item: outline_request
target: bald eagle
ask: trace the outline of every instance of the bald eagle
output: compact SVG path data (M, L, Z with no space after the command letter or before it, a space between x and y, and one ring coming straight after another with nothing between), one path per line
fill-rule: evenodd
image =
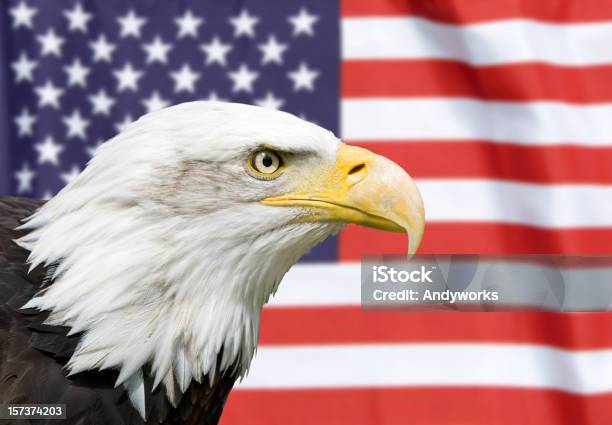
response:
M0 199L0 403L66 403L68 424L217 423L232 385L247 372L257 344L261 309L277 288L284 274L302 255L349 222L390 231L406 231L409 236L409 252L414 252L421 241L424 223L423 204L415 184L400 166L367 150L342 144L331 132L286 113L246 105L214 102L190 102L145 115L99 148L81 175L48 202L6 197Z

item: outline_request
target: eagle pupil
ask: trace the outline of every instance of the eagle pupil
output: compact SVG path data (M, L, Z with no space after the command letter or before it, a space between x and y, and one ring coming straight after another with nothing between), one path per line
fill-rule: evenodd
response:
M267 155L263 158L262 162L265 167L270 167L273 163L273 159L268 155Z

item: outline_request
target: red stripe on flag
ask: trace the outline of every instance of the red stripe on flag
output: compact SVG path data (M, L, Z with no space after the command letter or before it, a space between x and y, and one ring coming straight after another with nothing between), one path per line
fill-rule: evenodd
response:
M342 82L341 93L343 98L384 97L468 97L486 100L517 101L547 100L579 103L608 102L612 100L612 65L576 67L567 67L532 63L512 64L496 66L476 67L454 61L436 60L375 60L361 61L353 60L342 62Z
M460 387L416 387L412 388L375 388L296 390L238 390L231 393L220 423L226 425L252 423L304 425L319 424L376 425L419 424L433 425L442 424L501 425L574 425L578 424L605 425L612 423L612 395L579 396L552 390L487 387L464 388Z
M539 146L529 146L479 141L417 141L353 142L348 143L363 147L395 161L415 178L479 178L509 180L544 184L563 183L608 184L612 183L612 147Z
M611 254L612 228L546 229L514 224L473 222L451 223L434 222L426 225L424 237L419 253L454 254L517 254L552 253L575 254ZM360 260L363 254L376 254L405 253L407 246L407 235L386 232L350 225L339 234L339 259L343 261Z
M543 1L508 0L430 0L426 1L418 0L341 0L341 16L346 17L377 16L391 16L410 15L446 23L454 23L465 24L507 19L525 18L555 23L571 23L604 21L612 19L612 3L608 1L590 0L565 0Z
M417 312L365 311L358 307L348 307L269 308L263 309L259 345L390 343L505 343L546 345L560 348L582 350L611 348L612 344L612 314L602 313L585 313L575 314L516 312L488 313L449 312L423 313Z

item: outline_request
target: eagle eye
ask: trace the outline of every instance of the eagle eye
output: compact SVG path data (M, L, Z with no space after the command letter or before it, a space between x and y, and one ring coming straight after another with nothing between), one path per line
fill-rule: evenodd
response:
M252 153L249 157L247 166L250 172L255 177L263 179L271 179L277 177L283 169L284 165L282 158L278 153L270 149L262 149Z

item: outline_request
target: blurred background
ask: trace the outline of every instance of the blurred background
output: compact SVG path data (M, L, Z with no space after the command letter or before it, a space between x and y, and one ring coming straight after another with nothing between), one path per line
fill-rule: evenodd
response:
M612 233L612 0L225 0L0 0L0 194L49 198L78 175L98 146L142 114L179 102L203 99L239 101L284 110L333 130L348 143L360 145L393 159L416 178L424 197L428 219L422 253L529 253L610 254ZM608 314L363 312L359 305L359 260L363 254L406 252L406 237L348 226L338 237L326 241L290 271L273 302L263 312L259 350L248 377L231 393L222 424L490 424L612 424L612 317Z

